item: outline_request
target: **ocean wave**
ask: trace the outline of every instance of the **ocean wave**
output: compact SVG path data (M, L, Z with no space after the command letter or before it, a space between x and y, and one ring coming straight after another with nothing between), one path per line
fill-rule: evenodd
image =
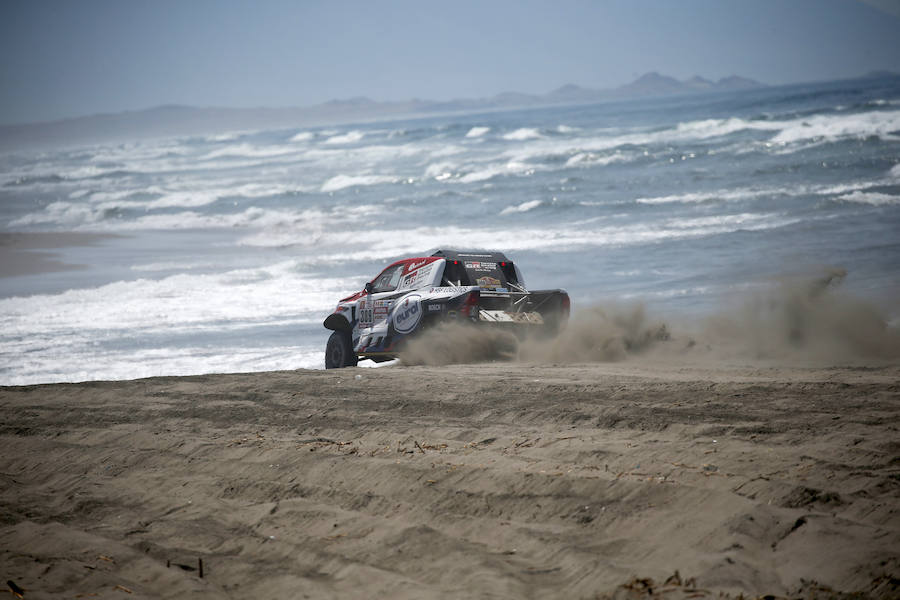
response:
M504 215L516 213L522 213L530 211L542 205L544 203L540 200L525 201L519 205L509 206L503 209L499 214Z
M478 138L483 136L489 132L491 128L483 126L475 126L470 129L465 136L467 138Z
M257 335L260 330L319 329L322 316L332 308L336 299L349 293L346 279L300 274L298 261L286 261L259 268L229 271L217 274L180 274L158 279L139 279L66 292L0 299L0 378L4 384L119 378L280 368L321 367L322 347L317 340L305 346L286 346L282 344L198 345L198 337L207 336L224 340ZM178 338L188 342L185 346L172 342ZM16 369L2 369L12 360ZM25 362L13 357L28 356Z
M86 341L80 345L67 347L65 352L48 347L29 352L29 360L12 374L0 376L0 384L16 386L49 383L60 383L102 380L125 380L161 376L185 376L216 373L254 372L301 369L320 369L325 366L322 348L306 346L280 346L270 345L263 347L229 346L197 346L173 348L116 350L101 350Z
M305 276L297 272L298 262L284 261L255 269L240 269L217 274L178 274L159 279L142 279L116 282L93 288L69 290L60 294L8 298L0 299L0 323L4 338L23 335L48 336L61 335L60 343L65 343L65 337L88 335L91 331L116 332L122 336L160 332L167 333L213 331L245 328L278 319L286 319L293 323L315 321L334 304L335 299L348 290L344 279Z
M39 190L57 188L61 186L86 185L96 186L123 181L127 182L139 176L162 176L174 174L221 171L257 166L263 164L270 165L273 158L289 157L297 151L289 153L278 150L267 155L264 151L260 156L255 157L232 154L219 156L220 160L213 160L208 155L200 156L161 157L150 159L131 159L113 164L73 164L62 158L50 164L35 165L27 172L12 172L7 174L9 179L5 185ZM219 149L226 154L230 152L223 149Z
M521 128L514 131L507 133L502 136L503 139L511 141L522 141L540 139L544 137L536 128Z
M606 155L592 152L580 152L568 158L565 163L565 167L584 166L602 166L622 162L627 162L634 159L637 155L633 153L625 153L616 151L615 153Z
M730 233L736 231L757 231L781 227L799 222L801 218L769 213L741 213L736 215L700 218L693 222L689 219L674 219L626 225L615 224L596 227L577 227L570 223L564 226L539 228L525 227L508 228L416 227L404 229L346 227L339 231L322 231L315 241L318 260L328 263L367 260L386 260L440 246L501 249L508 252L531 250L542 252L560 252L599 247L636 245ZM240 243L250 246L273 247L310 244L306 230L285 228L276 232L244 237Z
M425 154L440 155L449 155L448 147L436 147L432 148L426 145L414 143L405 144L373 144L347 148L328 148L316 147L305 150L298 157L301 161L314 163L317 168L325 170L354 168L358 171L366 171L382 165L389 165L397 160L421 156ZM466 151L458 147L449 146L452 151Z
M233 141L244 135L250 132L241 132L237 131L235 132L228 132L206 136L204 139L204 141L212 143L217 143Z
M213 150L204 156L198 158L198 160L205 160L228 157L239 158L268 158L288 155L297 153L297 149L292 147L284 146L271 146L265 147L248 144L236 144Z
M706 228L715 228L723 226L732 227L743 228L748 225L777 222L780 216L776 213L741 213L739 214L728 214L702 217L682 218L676 218L670 219L665 222L666 227L685 230L696 230Z
M338 191L349 187L368 186L398 182L400 179L394 176L384 175L337 175L325 181L320 190L321 192L326 193Z
M462 154L467 152L466 148L456 145L449 144L443 145L443 144L438 147L427 150L429 156L433 158L437 158Z
M453 177L455 172L458 167L458 164L448 161L442 161L444 162L433 163L428 165L425 170L424 175L425 178L433 178L438 181L445 181Z
M146 214L130 218L123 218L120 211L130 208L143 208L143 203L136 203L132 206L122 203L92 205L57 202L50 205L43 211L26 215L10 222L9 227L52 226L58 228L77 230L122 231L205 229L274 229L301 225L305 230L304 238L310 243L316 243L315 230L339 217L343 223L354 219L361 209L349 210L342 207L334 207L329 210L310 209L299 211L284 209L268 209L252 206L240 212L230 213L204 213L196 211L183 211L174 213ZM380 209L372 208L373 212Z
M738 118L729 118L727 119L710 119L679 123L674 130L674 138L679 139L692 139L703 140L715 137L725 136L737 132L749 129L774 129L774 127Z
M247 200L310 191L303 187L263 183L252 183L243 185L215 188L201 188L182 190L167 190L154 185L141 189L132 189L112 191L92 191L74 196L73 201L58 201L49 204L40 211L25 214L10 221L9 227L26 227L42 225L81 228L99 225L106 229L139 229L144 226L160 227L160 223L167 227L171 215L153 216L150 211L175 208L199 208L211 205L225 198L234 198L233 206L239 200ZM214 224L219 219L227 219L228 215L207 214L188 219L194 226ZM140 215L125 216L124 211L140 211ZM171 223L172 227L183 228L180 223ZM195 213L181 213L187 217Z
M290 138L289 142L304 142L309 141L313 139L315 134L309 131L301 131Z
M209 269L219 266L213 263L189 263L181 261L174 261L172 262L159 262L136 265L131 265L130 270L137 272L151 272L174 271L188 271L200 269Z
M876 206L900 204L900 196L893 195L882 193L856 191L849 194L839 196L836 200L847 202L865 204Z
M639 197L633 201L639 204L647 204L651 205L658 204L681 203L698 203L712 201L726 201L743 200L767 196L775 194L782 194L783 190L760 190L745 188L728 190L719 190L707 192L692 192L656 197Z
M874 136L887 140L900 141L900 137L896 133L900 128L900 111L871 111L846 115L820 115L788 122L781 123L781 131L769 140L774 143L792 144L815 139L835 140L845 138L859 139Z
M639 197L633 201L639 204L658 204L681 203L687 204L717 201L731 202L769 197L826 196L834 196L867 189L881 185L882 181L863 181L832 185L803 185L760 188L738 188L722 189L703 192L692 192L654 197Z
M454 180L464 183L473 183L486 181L501 175L529 175L535 172L534 166L522 162L514 161L510 161L502 164L493 164L478 168L462 175Z
M537 133L534 129L521 129L516 131L518 141L527 142L526 146L504 151L503 155L515 160L539 160L547 157L560 156L576 157L580 154L612 150L630 146L643 147L679 143L703 142L717 138L724 138L743 131L771 133L771 137L761 146L776 152L794 152L804 149L803 144L829 142L849 137L858 138L877 136L889 140L900 139L894 132L900 130L900 111L872 111L863 113L815 116L791 120L769 121L750 120L736 117L721 119L708 119L680 122L673 126L652 130L639 130L598 132L562 140L530 135L526 131ZM747 141L732 147L730 151L737 152L748 147ZM749 142L753 149L758 149L757 142Z
M323 142L324 144L333 145L353 144L362 140L366 136L365 132L354 130L348 132L330 137Z

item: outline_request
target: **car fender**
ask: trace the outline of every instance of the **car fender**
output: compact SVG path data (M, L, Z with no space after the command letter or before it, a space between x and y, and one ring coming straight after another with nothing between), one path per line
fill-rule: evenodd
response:
M352 325L345 315L336 312L329 315L325 320L323 324L325 328L332 330L352 331Z

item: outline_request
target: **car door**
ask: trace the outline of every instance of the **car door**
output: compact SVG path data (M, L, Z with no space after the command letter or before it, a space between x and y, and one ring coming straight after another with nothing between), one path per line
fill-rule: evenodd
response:
M389 266L371 282L371 293L367 294L360 300L359 311L359 328L364 329L386 328L386 322L391 309L398 294L396 290L400 283L406 262L402 261Z

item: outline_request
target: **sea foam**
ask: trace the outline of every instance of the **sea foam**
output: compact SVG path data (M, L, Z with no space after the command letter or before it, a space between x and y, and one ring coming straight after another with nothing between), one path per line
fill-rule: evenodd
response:
M893 205L900 204L900 196L893 195L882 193L855 191L855 192L837 197L839 200L847 202L874 205L872 206Z
M476 126L470 129L467 133L465 137L470 138L478 138L483 136L490 131L490 127Z
M522 141L536 139L540 139L543 137L537 129L533 128L521 128L503 135L503 139L513 141Z

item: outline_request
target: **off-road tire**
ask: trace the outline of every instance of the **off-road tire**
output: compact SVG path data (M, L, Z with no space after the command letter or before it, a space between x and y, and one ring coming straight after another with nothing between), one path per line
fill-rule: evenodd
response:
M352 344L349 332L340 330L335 330L330 336L326 345L325 358L325 365L326 369L340 368L352 366L356 366L358 362L358 358L353 351Z

